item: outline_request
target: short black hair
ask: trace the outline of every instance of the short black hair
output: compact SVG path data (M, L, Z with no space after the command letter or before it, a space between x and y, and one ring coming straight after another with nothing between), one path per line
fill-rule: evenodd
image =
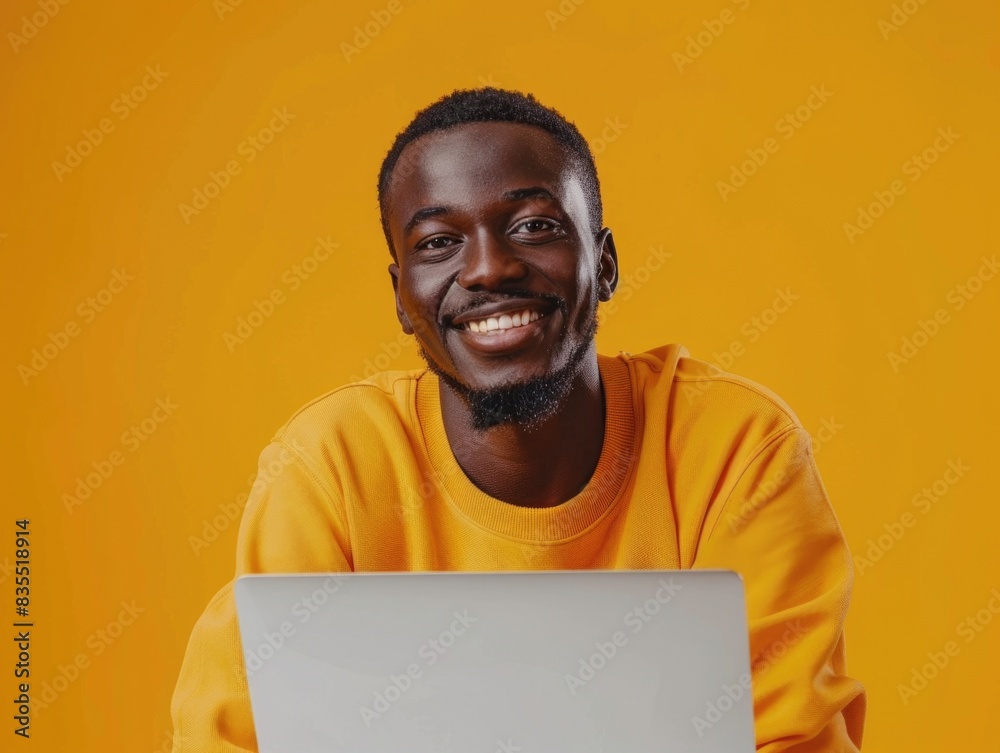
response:
M603 225L603 210L598 176L594 159L588 144L575 125L555 110L542 105L530 94L490 87L467 90L455 90L417 113L407 127L397 135L381 166L378 179L378 197L381 222L391 256L396 258L388 226L387 194L390 181L404 148L419 137L429 133L469 123L486 122L504 122L531 125L547 131L568 149L580 171L593 235L597 236Z

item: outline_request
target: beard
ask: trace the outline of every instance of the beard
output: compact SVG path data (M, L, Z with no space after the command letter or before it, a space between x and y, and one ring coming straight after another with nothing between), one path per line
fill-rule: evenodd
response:
M419 344L419 353L433 373L466 403L469 409L473 429L481 432L507 424L515 425L526 431L533 431L557 412L569 394L586 355L593 343L598 327L597 312L598 300L595 295L586 331L580 344L571 352L565 365L547 374L519 382L511 382L484 389L475 389L460 381L440 367ZM566 337L566 326L559 336Z

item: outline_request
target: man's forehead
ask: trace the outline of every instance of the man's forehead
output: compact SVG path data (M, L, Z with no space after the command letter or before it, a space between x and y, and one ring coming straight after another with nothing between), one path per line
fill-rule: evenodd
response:
M583 191L570 188L580 181L570 151L549 133L537 127L513 123L470 123L423 135L406 146L396 164L389 187L390 205L401 212L418 204L461 204L473 197L498 196L516 188L539 186L548 190L559 200Z

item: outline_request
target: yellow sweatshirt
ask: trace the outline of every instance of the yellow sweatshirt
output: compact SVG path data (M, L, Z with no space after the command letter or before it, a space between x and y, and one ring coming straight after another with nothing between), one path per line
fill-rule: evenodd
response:
M852 560L814 462L809 435L786 404L761 386L689 357L684 347L667 345L639 355L598 356L606 407L605 440L595 473L581 493L559 506L536 509L515 506L490 497L471 483L454 460L441 417L437 376L426 370L385 372L326 394L297 412L264 450L238 535L236 574L277 572L724 568L741 572L746 586L757 746L760 751L851 753L860 748L866 709L864 686L846 674L843 626L853 581ZM176 753L228 753L257 750L231 582L212 599L192 632L171 706ZM692 724L709 726L719 717L707 698L705 713Z

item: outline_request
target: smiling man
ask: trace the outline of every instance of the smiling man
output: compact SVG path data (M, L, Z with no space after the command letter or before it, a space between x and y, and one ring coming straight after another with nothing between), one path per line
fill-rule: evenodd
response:
M260 456L260 474L244 512L238 541L236 574L278 572L726 568L742 573L746 586L758 751L845 752L860 749L866 704L864 688L846 674L843 626L853 580L851 557L815 465L809 436L788 406L765 388L689 357L683 347L668 344L643 354L598 355L594 341L599 303L612 298L618 282L618 258L611 231L604 226L599 182L590 149L574 125L530 96L491 88L453 93L425 109L398 135L383 164L378 183L382 222L393 263L388 267L402 330L415 336L428 369L385 372L322 396L293 415ZM257 750L231 582L213 598L193 631L172 704L177 753ZM712 726L711 699L706 699L706 714L691 721L699 731Z

